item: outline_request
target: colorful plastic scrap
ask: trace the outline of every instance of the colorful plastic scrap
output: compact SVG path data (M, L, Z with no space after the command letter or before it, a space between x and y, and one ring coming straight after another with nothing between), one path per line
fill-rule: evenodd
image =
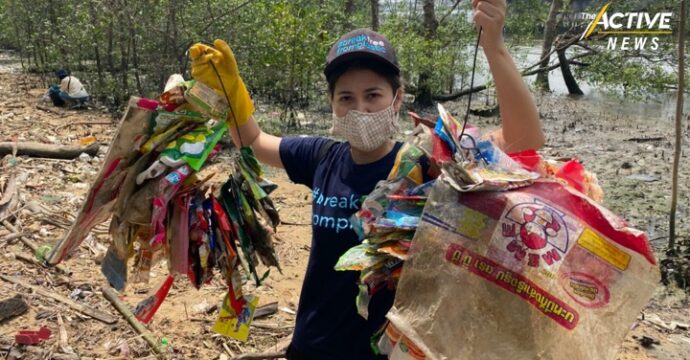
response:
M38 344L43 341L48 339L52 333L48 327L44 326L37 330L20 330L15 336L15 343L22 345L34 345Z
M557 164L551 161L545 161L535 152L527 152L511 155L506 154L490 141L483 138L479 129L470 125L464 126L439 104L439 116L434 124L417 116L418 125L407 139L397 156L395 163L386 181L380 182L364 201L360 210L353 216L352 223L362 242L345 253L335 266L336 270L360 271L360 289L356 302L360 314L366 318L369 299L384 286L394 288L420 222L427 198L440 174L448 184L461 193L472 191L507 191L531 185L538 179L544 177L555 178L567 183L582 184L593 192L599 191L595 177L573 163Z
M180 75L173 75L160 99L132 99L99 176L90 190L74 225L46 259L48 263L55 264L67 257L80 243L94 226L110 218L111 245L102 261L102 271L113 287L122 291L128 281L148 282L151 268L162 259L166 259L170 273L156 293L139 303L135 311L137 318L144 323L149 323L167 295L177 275L185 275L197 289L209 282L218 270L229 289L214 331L246 341L258 298L242 291L242 271L253 276L258 285L268 274L268 269L261 277L256 273L260 262L266 267L275 266L280 270L277 256L273 246L276 227L281 221L269 195L276 185L264 178L263 170L249 147L229 151L232 160L230 177L221 187L208 183L213 174L201 179L198 174L221 150L218 142L228 129L227 123L213 119L223 118L223 104L208 93L204 84L184 81ZM128 277L128 260L135 257L133 276Z

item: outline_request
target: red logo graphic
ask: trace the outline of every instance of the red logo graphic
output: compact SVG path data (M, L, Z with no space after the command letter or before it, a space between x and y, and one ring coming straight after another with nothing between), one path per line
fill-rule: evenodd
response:
M502 236L512 239L505 248L519 261L526 259L528 265L532 267L538 267L543 264L549 266L561 260L563 255L567 252L569 244L568 230L565 223L563 214L536 199L533 203L519 203L509 210L502 225Z

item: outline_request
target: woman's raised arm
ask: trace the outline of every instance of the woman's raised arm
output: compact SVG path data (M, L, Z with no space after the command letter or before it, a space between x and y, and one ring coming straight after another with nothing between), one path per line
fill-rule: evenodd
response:
M472 0L475 11L474 20L478 27L482 29L482 33L480 42L488 61L495 84L502 124L501 128L489 134L493 141L505 152L514 152L529 149L538 149L543 145L545 140L541 127L538 110L532 97L504 43L502 33L506 12L506 0Z

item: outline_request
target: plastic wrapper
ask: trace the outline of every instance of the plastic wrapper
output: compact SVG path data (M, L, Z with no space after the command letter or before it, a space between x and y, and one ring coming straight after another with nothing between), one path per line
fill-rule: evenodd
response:
M525 169L540 174L542 177L556 180L568 185L584 194L595 201L601 203L605 194L599 185L596 175L586 170L577 159L564 160L549 160L543 159L534 149L517 153L509 154L511 158L520 164Z
M160 161L166 165L172 167L177 167L186 163L197 172L205 162L208 156L223 135L227 129L227 122L219 122L213 126L202 125L195 128L191 131L181 136L176 138L171 142L167 146L161 153Z
M249 187L247 178L243 176L249 173L245 171L234 171L235 176L230 177L221 189L219 200L228 215L229 223L233 230L233 234L244 255L241 259L243 264L258 284L267 274L259 276L256 269L260 258L265 265L278 267L278 260L273 245L274 230L268 224L268 219L264 218L260 202L253 198L253 194ZM235 167L242 167L241 163L235 163Z
M196 110L204 114L213 119L221 120L225 120L229 108L227 100L219 95L210 87L200 82L196 81L191 83L184 93L185 100Z
M659 280L659 271L645 235L576 190L555 181L539 181L530 186L513 191L461 193L443 179L437 181L427 203L399 281L394 306L388 315L392 328L379 340L380 348L389 352L391 358L434 359L613 359L630 325L649 300ZM405 353L392 351L400 341L411 342L422 355L412 350ZM401 333L396 342L388 333Z
M166 131L172 126L177 124L202 123L206 122L208 118L197 112L187 111L178 109L169 111L159 108L158 107L153 116L151 117L149 129L151 134L160 134Z
M46 258L47 263L54 265L62 261L81 244L94 226L107 220L112 215L112 210L123 182L127 173L127 169L137 158L139 154L135 151L135 144L144 140L149 132L149 121L155 110L155 104L152 110L150 100L132 97L108 152L104 160L103 165L91 187L73 225L72 225L63 239L57 244Z
M170 272L174 274L186 274L188 265L189 237L189 218L190 198L188 194L178 194L172 199L173 207L170 224L170 231L167 232L169 245L170 261Z
M156 312L167 296L174 280L174 276L169 276L168 275L161 286L154 295L150 296L143 300L138 304L133 312L137 319L145 324L148 324Z
M252 295L248 295L238 300L233 299L232 293L228 293L224 299L220 310L220 314L217 320L213 325L212 330L217 333L234 338L241 341L246 341L249 335L249 330L258 302L258 298Z
M386 260L388 257L383 254L377 254L376 247L365 243L351 248L344 254L340 258L335 268L337 270L356 270L360 271L366 268L369 268Z
M153 132L148 139L148 140L141 145L140 151L145 154L153 151L160 146L177 137L181 133L188 131L188 128L184 128L189 124L183 121L177 121L177 118L173 118L169 124L165 124L164 128L157 132ZM158 125L154 122L154 126ZM161 151L160 147L157 151Z
M171 74L166 82L163 92L159 98L162 107L167 111L173 111L185 103L184 93L185 87L185 80L181 74Z

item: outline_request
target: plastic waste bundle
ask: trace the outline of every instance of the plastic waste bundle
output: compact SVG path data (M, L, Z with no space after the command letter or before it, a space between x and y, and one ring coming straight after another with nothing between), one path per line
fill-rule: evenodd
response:
M394 288L401 271L403 261L407 259L407 254L421 215L431 183L422 183L420 159L422 153L415 147L407 144L399 151L395 168L390 176L391 182L382 183L368 196L361 210L353 217L355 230L361 238L367 238L363 243L348 250L339 260L335 270L354 270L361 271L357 301L358 312L364 317L368 317L368 306L371 296L384 288Z
M68 257L86 237L94 226L110 219L111 244L102 262L102 271L113 287L122 291L128 280L128 258L135 257L132 281L148 283L150 268L162 259L166 259L170 274L156 293L139 304L134 312L140 321L148 323L167 295L176 275L186 276L197 289L212 279L217 268L229 288L213 331L245 341L258 299L251 295L242 293L242 268L247 277L252 276L258 285L269 273L259 275L256 270L260 260L264 265L280 267L272 244L279 216L268 195L276 186L264 178L263 171L250 148L232 149L231 174L226 183L219 188L206 185L211 176L200 178L199 172L220 150L219 141L227 129L224 115L228 104L202 83L184 80L180 75L172 75L159 99L132 98L98 176L89 191L75 222L67 234L53 249L46 260L50 264L56 264Z
M487 140L479 141L480 136L479 129L470 126L461 141L452 140L458 138L463 126L439 105L440 114L434 128L421 125L416 128L398 153L394 166L386 180L379 183L363 203L361 209L352 218L355 230L363 241L360 245L354 247L341 256L335 268L342 271L349 270L360 271L359 292L356 300L359 313L364 317L368 317L368 305L372 295L385 287L395 288L418 225L429 194L437 177L443 172L460 172L472 185L462 185L468 189L508 189L528 184L540 175L527 171Z
M372 341L374 348L393 359L494 359L517 358L582 359L612 359L635 317L651 296L659 277L658 267L646 236L597 203L604 197L593 176L575 160L546 160L533 150L507 155L472 128L465 129L439 105L439 118L434 128L417 127L404 146L419 150L402 152L390 177L378 185L354 216L363 242L342 257L336 268L361 270L358 309L365 317L367 302L379 286L397 286L395 302L387 317L390 321ZM419 162L404 163L405 155L411 152ZM415 168L434 180L423 183ZM400 174L400 168L412 170Z

